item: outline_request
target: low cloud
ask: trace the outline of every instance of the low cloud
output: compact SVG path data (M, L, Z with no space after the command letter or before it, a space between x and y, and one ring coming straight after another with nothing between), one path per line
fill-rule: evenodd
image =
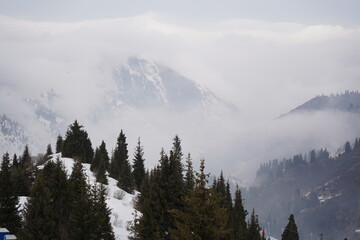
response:
M360 28L337 25L307 25L296 23L262 21L255 19L234 19L212 20L208 22L190 21L151 12L147 14L126 18L93 20L68 23L29 21L0 16L0 81L2 91L0 112L9 114L25 125L35 117L26 118L29 110L20 100L54 88L61 97L50 106L71 123L75 118L85 125L97 145L103 138L113 146L119 130L124 129L135 146L138 136L142 137L145 150L149 149L148 158L153 165L161 147L170 148L172 137L177 133L183 138L187 151L193 152L195 156L208 158L210 168L216 172L219 161L228 173L242 172L233 170L233 165L245 166L244 162L266 160L271 156L280 157L282 147L284 155L300 152L317 144L322 147L334 146L348 137L351 139L353 132L346 127L352 117L343 119L339 114L304 117L293 117L289 120L273 120L278 116L303 103L316 95L342 92L348 89L357 91L360 74ZM222 98L238 106L241 112L235 116L224 115L219 117L218 110L213 110L213 119L205 121L206 117L190 111L187 115L177 114L171 116L166 112L130 112L126 115L94 116L104 114L100 110L107 93L115 88L112 76L112 70L126 61L128 56L142 56L153 59L206 86ZM266 152L280 148L268 157ZM48 136L44 135L42 139L46 142Z

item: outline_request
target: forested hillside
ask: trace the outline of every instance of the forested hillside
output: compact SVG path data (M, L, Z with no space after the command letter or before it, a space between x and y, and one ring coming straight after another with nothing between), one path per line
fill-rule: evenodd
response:
M360 194L360 143L357 138L354 144L345 143L343 152L332 158L326 149L313 150L306 154L299 154L290 159L273 160L261 165L257 173L255 185L248 190L245 197L247 206L255 207L261 216L260 223L267 228L273 236L280 236L282 227L289 213L294 213L298 221L299 231L302 238L307 239L317 239L321 233L327 239L341 239L345 238L356 239L360 238L356 230L359 230L360 204L359 200Z

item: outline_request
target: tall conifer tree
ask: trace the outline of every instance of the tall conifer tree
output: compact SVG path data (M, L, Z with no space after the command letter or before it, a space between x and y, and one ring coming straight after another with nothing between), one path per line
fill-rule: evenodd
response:
M93 211L96 223L95 233L96 237L96 239L111 240L115 240L115 238L112 226L110 221L110 217L111 211L108 207L106 203L106 188L101 184L99 185L95 185L92 190L93 200Z
M281 240L299 240L299 236L297 227L295 221L294 216L292 213L289 218L289 221L286 227L285 228L284 232L282 234Z
M70 177L70 183L72 191L71 202L72 202L70 218L69 219L69 225L74 227L70 233L70 239L78 239L83 240L92 239L96 239L96 222L92 215L92 211L93 203L91 198L89 186L87 185L85 176L84 175L82 165L80 161L75 161L72 173Z
M202 159L199 173L197 173L195 190L190 191L189 196L185 197L184 202L185 202L185 206L184 210L171 210L176 219L176 227L172 231L172 239L180 240L184 239L209 240L217 240L222 238L228 234L228 229L226 229L226 209L219 206L220 198L212 192L213 190L206 187L208 174L205 174L204 170L205 166Z
M143 147L141 146L141 142L139 137L138 140L138 142L136 147L135 148L134 156L133 161L133 173L135 184L135 188L139 191L142 184L143 180L145 176L145 170L143 154L144 155Z
M66 133L66 137L63 143L62 155L65 157L77 158L81 160L82 162L86 163L90 163L93 158L94 152L92 148L92 145L87 133L84 129L83 131L83 126L78 123L76 119L75 122L69 126L69 127Z
M250 222L248 223L247 240L263 240L262 238L260 225L259 224L258 217L255 213L255 210L253 209L250 219Z
M15 190L15 186L13 182L11 177L10 166L10 161L9 154L6 152L3 156L0 171L0 226L7 228L11 233L17 233L21 226L21 219L19 215L18 207L19 199Z
M241 191L237 184L236 188L234 200L233 213L232 211L233 219L233 223L232 221L234 235L234 239L237 240L246 240L246 233L247 229L246 220L247 212L244 208L243 202L241 194Z
M194 189L195 183L195 179L193 167L191 155L189 152L186 158L186 165L185 182L185 189L186 193Z
M58 135L56 143L56 153L59 153L63 151L63 139L61 135Z

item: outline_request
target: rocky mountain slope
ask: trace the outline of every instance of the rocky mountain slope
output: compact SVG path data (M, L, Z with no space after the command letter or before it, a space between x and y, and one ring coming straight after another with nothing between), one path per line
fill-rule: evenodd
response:
M113 71L113 78L118 88L112 92L114 102L119 105L125 105L139 109L154 108L165 108L175 110L185 110L197 106L205 107L210 104L218 102L218 98L206 88L183 76L171 69L163 65L157 63L153 61L134 57L130 57L126 64L120 66Z

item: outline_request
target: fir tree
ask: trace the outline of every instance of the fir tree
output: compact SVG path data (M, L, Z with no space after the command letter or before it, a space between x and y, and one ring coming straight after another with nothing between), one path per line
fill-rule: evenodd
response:
M110 160L108 152L106 148L106 145L104 141L103 140L99 147L99 150L102 158L104 162L105 169L108 170L110 164Z
M250 222L248 223L247 240L262 240L260 224L259 226L258 216L256 215L255 214L255 210L253 209L250 219Z
M127 160L126 159L122 166L118 179L118 181L117 186L125 191L129 193L133 193L134 187L134 179L131 171L131 167L129 161Z
M52 147L51 149L51 145L50 142L47 146L46 155L48 156L53 154Z
M49 176L53 171L54 167L54 163L48 162L42 171L38 172L35 182L31 188L30 197L25 207L24 220L24 225L22 233L21 231L20 239L58 239L57 225L55 221L56 217L55 211L53 204L52 186L49 185L50 181Z
M104 169L106 170L109 168L110 160L108 153L106 149L106 145L104 141L102 141L101 145L97 148L96 148L95 152L94 157L91 163L91 167L90 170L96 172L96 169L99 167L100 161L103 161L104 165Z
M232 213L233 219L232 223L233 227L234 237L235 240L245 240L246 238L246 233L247 229L246 220L247 212L244 208L243 202L240 189L239 188L237 184L236 188L234 200L233 212Z
M9 154L5 153L3 156L1 165L0 174L0 226L7 228L11 233L17 233L21 226L21 219L19 215L18 206L19 199L16 192L14 188L14 184L11 178L10 165L10 161Z
M106 203L106 189L101 183L100 186L95 185L93 188L92 192L93 198L93 211L96 223L96 227L95 231L96 239L111 240L115 240L115 238L112 226L110 221L110 217L111 211L108 207Z
M98 166L99 168L99 164L101 160L101 154L99 149L98 146L95 150L94 157L92 161L91 162L90 170L94 172L95 171L96 173Z
M25 145L24 151L18 162L17 167L14 167L13 172L13 176L16 187L15 187L19 196L28 196L29 194L30 187L32 183L32 163L31 156L29 150L28 145Z
M84 127L80 125L79 125L76 119L75 122L69 126L69 127L66 133L66 137L63 143L63 151L62 153L64 157L79 158L82 162L86 163L90 163L93 158L94 153L91 142L86 131L82 129Z
M348 140L344 146L345 151L345 155L346 154L350 153L352 149L351 148L350 142Z
M28 169L28 168L32 167L32 163L31 156L30 154L28 145L25 145L24 151L21 157L20 163L19 166L24 169Z
M72 173L69 180L70 182L72 192L71 201L72 202L71 211L69 219L69 226L72 226L72 231L70 231L70 239L78 239L83 240L92 239L96 239L96 219L92 217L92 212L93 202L91 198L89 186L86 183L86 179L83 170L82 165L80 161L75 161Z
M186 165L185 182L185 189L186 193L194 189L195 183L195 179L193 167L191 155L189 152L186 159Z
M165 235L169 235L165 233L164 222L165 222L164 215L166 214L165 207L165 197L163 188L161 186L161 172L160 167L156 167L149 175L149 178L145 178L142 186L142 190L139 198L138 205L139 203L138 210L142 213L141 218L135 219L135 223L133 229L133 237L130 239L137 240L148 239L150 240L165 239Z
M122 130L121 131L117 139L117 143L114 151L113 154L110 165L109 173L111 177L117 179L119 176L122 167L124 163L128 158L128 152L127 148L126 137Z
M108 180L106 174L105 166L105 162L104 158L101 158L100 161L100 163L96 173L96 181L102 184L108 184Z
M167 191L168 201L168 205L169 203L168 209L181 209L183 204L182 197L183 199L185 187L184 186L183 170L182 157L183 156L180 138L176 135L173 140L173 146L169 156L169 175L167 179L167 185L168 193Z
M297 227L295 221L294 216L292 213L289 218L289 221L286 227L285 228L284 232L282 234L281 240L299 240L299 236Z
M110 176L117 179L118 181L118 187L122 188L125 192L132 193L134 189L134 181L132 173L130 164L128 158L128 152L127 148L126 137L122 130L121 131L117 140L117 144L112 158L111 165L109 170L110 174Z
M56 143L56 153L59 153L63 151L63 139L61 135L58 135Z
M56 163L48 162L41 171L37 173L36 179L31 189L30 196L25 208L24 218L24 226L21 235L21 239L67 239L69 230L68 227L68 220L70 209L70 191L64 167L59 160Z
M143 180L145 176L145 172L144 161L143 154L144 156L143 148L141 145L140 139L139 137L137 147L136 145L134 154L133 163L133 173L135 185L135 189L136 189L139 191L142 184Z
M182 240L183 239L210 240L217 240L222 238L228 234L228 230L226 228L226 209L219 207L220 199L217 194L213 194L212 190L206 187L208 174L204 174L204 160L201 160L200 172L196 174L196 185L194 190L190 191L189 195L184 200L185 206L184 210L173 210L171 211L174 215L176 219L176 227L172 231L172 239Z
M13 155L12 164L12 169L17 168L19 165L18 159L16 154Z

